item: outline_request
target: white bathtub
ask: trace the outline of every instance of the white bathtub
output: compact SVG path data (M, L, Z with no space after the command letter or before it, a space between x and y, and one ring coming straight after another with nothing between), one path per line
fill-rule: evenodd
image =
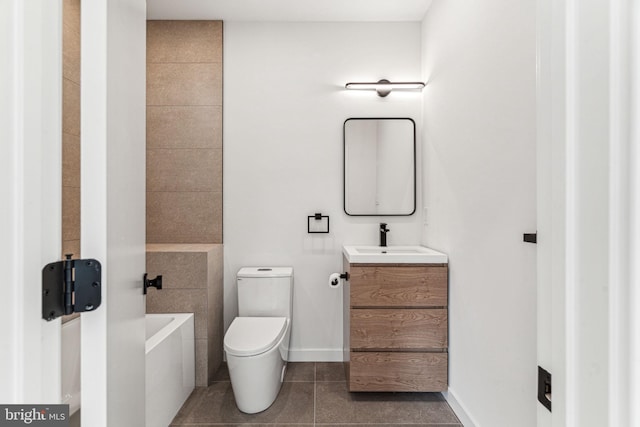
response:
M195 384L195 360L194 317L193 313L174 313L170 314L146 314L146 427L164 427L169 425L194 388Z
M80 407L80 387L81 379L80 375L81 353L80 343L81 331L81 318L77 317L70 321L63 323L61 332L62 348L61 352L62 360L61 370L62 378L61 377L62 396L61 403L65 404L69 404L69 415L75 414Z

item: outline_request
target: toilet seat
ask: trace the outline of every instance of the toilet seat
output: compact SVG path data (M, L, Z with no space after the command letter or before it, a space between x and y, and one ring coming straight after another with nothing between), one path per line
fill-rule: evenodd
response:
M258 355L265 352L274 347L285 333L287 328L287 319L284 317L237 317L233 321L224 337L224 349L229 355L246 357Z

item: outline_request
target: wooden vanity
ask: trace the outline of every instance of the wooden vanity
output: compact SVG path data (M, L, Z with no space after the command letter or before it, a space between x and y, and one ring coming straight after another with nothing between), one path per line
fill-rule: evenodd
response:
M349 391L437 392L447 390L448 368L448 264L367 264L349 263L345 257L344 267L350 278L344 282L343 295L344 307L344 358Z

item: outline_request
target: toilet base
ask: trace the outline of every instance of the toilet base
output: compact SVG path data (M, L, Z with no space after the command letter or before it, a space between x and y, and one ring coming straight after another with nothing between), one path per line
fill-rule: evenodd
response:
M227 355L227 362L235 400L239 410L245 413L252 414L264 411L272 405L279 393L286 369L286 361L282 358L277 346L267 352L256 356L242 357Z

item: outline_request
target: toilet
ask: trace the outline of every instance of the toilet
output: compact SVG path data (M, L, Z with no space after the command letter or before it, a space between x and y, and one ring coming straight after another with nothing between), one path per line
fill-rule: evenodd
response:
M236 404L242 412L251 414L264 411L274 402L279 392L285 374L288 355L291 330L293 291L293 269L289 267L264 267L260 268L241 268L237 274L238 315L231 324L224 337L224 346L231 382Z

